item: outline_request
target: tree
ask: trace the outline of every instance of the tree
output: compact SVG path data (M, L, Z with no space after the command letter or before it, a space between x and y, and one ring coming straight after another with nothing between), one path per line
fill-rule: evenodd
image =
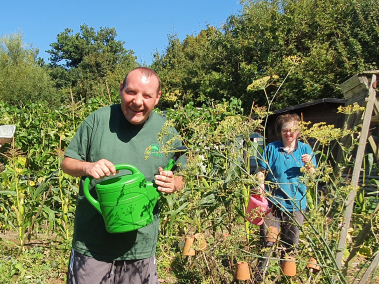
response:
M220 31L210 25L207 29L203 30L196 36L188 35L182 43L175 34L169 36L169 45L164 54L161 55L157 52L154 56L155 60L151 66L160 76L163 83L162 93L163 93L161 106L171 106L179 101L183 105L195 99L196 105L201 106L204 101L208 101L209 98L221 100L225 98L224 93L224 85L228 83L229 79L225 77L218 65L220 53L215 53L212 44L212 39L216 38L222 35Z
M363 70L376 69L378 60L379 25L377 21L379 10L372 0L346 0L318 1L302 0L300 1L246 1L244 12L233 30L236 38L250 38L247 53L259 54L260 56L246 62L250 64L258 63L259 77L278 75L283 79L292 67L291 58L297 57L301 63L295 68L283 87L274 103L275 108L280 108L325 97L343 97L338 85L353 75ZM246 95L255 99L261 92L253 92ZM260 19L266 17L265 22Z
M83 98L86 99L95 96L103 95L110 96L110 90L118 90L119 84L127 72L137 66L136 59L131 50L127 50L123 47L124 42L116 40L117 34L115 28L100 28L98 32L84 24L80 26L80 33L74 34L72 29L67 29L63 32L58 34L57 41L51 44L52 49L46 51L51 55L50 62L51 74L58 88L63 89L66 93L70 88L73 93L76 100Z
M56 104L58 102L57 98L54 94L53 83L50 78L47 70L41 67L37 58L38 54L38 49L33 48L31 44L25 44L23 41L23 36L21 32L0 37L0 100L13 105L22 105L29 101L29 102L33 102L37 100L44 100L52 104Z
M280 84L289 72L291 73L278 93L272 107L277 109L326 97L342 97L338 85L362 70L378 69L379 55L379 8L373 0L298 0L254 0L242 1L243 9L240 15L233 15L228 18L225 25L220 29L209 27L195 36L189 36L182 42L170 39L169 44L164 54L155 57L154 67L161 73L172 75L162 78L162 84L171 86L176 79L175 91L181 94L191 94L193 100L206 98L218 100L234 97L241 99L245 110L249 110L253 102L263 105L267 105L267 100L262 91L258 90L247 91L247 87L256 79L280 76L270 87L266 88L269 98L273 98ZM193 81L197 84L188 84Z

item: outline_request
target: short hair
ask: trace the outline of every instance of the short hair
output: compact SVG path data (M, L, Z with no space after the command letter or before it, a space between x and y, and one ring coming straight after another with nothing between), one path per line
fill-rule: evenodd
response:
M156 77L158 81L158 86L157 93L158 95L161 90L161 81L158 75L153 69L146 67L137 67L128 72L124 79L123 84L124 88L125 88L128 75L132 72L136 70L138 70L144 75L149 78L150 77Z
M300 116L295 113L291 113L293 114L286 114L278 116L275 122L275 130L278 137L281 137L281 132L283 124L287 122L296 122L296 123L300 122Z

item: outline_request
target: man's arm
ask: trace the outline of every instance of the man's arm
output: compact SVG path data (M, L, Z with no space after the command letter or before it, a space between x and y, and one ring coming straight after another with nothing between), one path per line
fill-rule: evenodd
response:
M101 178L105 176L116 175L116 170L113 164L109 161L105 159L102 159L96 162L90 162L82 161L69 157L65 157L60 165L62 169L65 173L75 177L86 176L90 176L96 179Z

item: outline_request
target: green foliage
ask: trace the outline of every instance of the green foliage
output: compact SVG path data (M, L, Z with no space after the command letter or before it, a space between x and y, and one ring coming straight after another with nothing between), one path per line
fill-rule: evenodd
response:
M162 77L162 84L168 88L163 91L169 103L175 98L184 102L194 101L198 107L206 99L220 100L235 97L241 99L246 112L253 103L267 106L267 101L260 90L246 92L246 88L254 81L264 77L278 75L280 80L266 89L269 99L273 97L279 84L283 81L296 62L298 66L281 89L271 106L274 110L324 97L341 97L339 84L363 70L378 69L379 39L379 9L373 0L323 0L319 1L305 0L297 1L261 1L244 1L242 14L230 16L221 31L211 26L201 32L196 36L188 36L182 43L174 36L169 37L169 45L163 54L156 54L153 66ZM295 63L291 58L298 58Z
M0 251L2 252L2 256L0 259L0 283L18 283L23 284L32 283L36 284L63 283L68 263L70 251L70 247L68 242L60 243L51 240L52 246L48 247L42 242L27 247L22 255L16 259L17 247L8 239L0 239Z
M31 227L33 219L36 215L34 229L44 225L51 229L56 228L65 238L69 239L69 225L68 218L73 216L75 208L75 200L78 190L77 179L64 175L60 169L60 163L63 157L63 151L68 145L75 133L76 129L86 116L94 110L102 106L101 100L90 100L87 104L62 106L57 109L50 108L46 102L28 103L22 107L13 107L0 102L0 111L2 115L0 119L0 124L16 124L15 143L11 145L7 144L2 147L0 160L5 166L5 170L0 173L2 198L0 200L0 205L4 212L0 212L0 220L2 229L17 228L19 241L23 243L27 228ZM45 195L49 195L45 202L43 200Z
M211 132L215 130L219 122L229 116L242 115L243 111L241 106L242 102L235 98L231 98L229 102L225 101L222 103L207 102L202 104L199 108L195 107L194 103L190 102L183 107L176 105L174 109L168 109L166 114L168 118L174 121L176 129L182 129L182 136L189 140L194 136L194 128L190 125L200 123L205 123L209 126L208 132Z
M31 44L25 44L21 32L0 37L0 100L9 104L22 106L29 102L32 102L38 100L46 100L52 105L56 105L59 98L54 94L53 83L50 78L47 71L39 66L37 58L38 53L38 49L33 48Z
M52 49L47 52L51 55L50 62L51 75L54 80L56 87L61 90L65 95L64 99L69 101L72 99L76 101L83 99L87 100L94 97L103 96L108 98L108 101L112 101L113 92L118 93L119 84L124 78L126 73L137 66L133 52L123 47L124 42L116 40L117 34L115 28L101 28L98 32L84 24L80 26L80 33L74 34L72 29L67 29L57 35L57 41L51 44ZM73 98L70 98L70 89L73 94Z
M202 31L196 36L189 36L181 43L176 35L169 36L169 45L164 55L156 53L152 67L160 76L162 83L162 100L161 104L164 106L173 106L176 102L184 105L194 100L200 105L209 98L216 100L221 100L226 97L222 87L228 79L226 80L220 72L211 68L214 61L214 51L211 45L210 38L217 37L221 33L211 26Z
M200 109L191 104L168 111L167 115L176 126L184 143L189 149L187 156L190 163L183 172L186 182L185 188L180 192L169 195L162 195L161 210L160 238L157 253L159 275L175 283L209 283L232 282L236 261L247 261L254 267L261 254L259 243L259 228L245 223L246 202L250 189L258 184L255 174L250 174L248 157L255 155L259 158L259 151L250 145L250 134L260 129L261 120L242 115L241 100L234 99L229 102L204 104ZM50 252L55 258L43 257L28 244L28 239L39 239L41 233L49 235L48 239L58 238L68 245L72 230L79 179L62 174L60 166L63 151L73 136L80 122L92 111L103 106L102 99L96 99L84 104L70 104L55 110L47 107L46 103L27 104L20 109L0 102L0 110L3 114L0 124L13 124L17 126L14 145L4 145L0 152L5 169L0 175L0 230L16 233L14 239L6 244L0 240L0 246L16 244L20 246L7 253L12 258L0 257L1 280L8 284L9 280L17 278L19 283L49 282L40 278L41 272L51 279L63 278L67 268L68 249L64 246L59 253L50 243L45 244L44 253ZM304 179L313 198L313 207L305 214L306 222L302 227L298 259L299 267L304 267L311 256L316 257L323 269L320 277L299 270L299 277L304 281L310 277L315 283L328 283L336 276L340 282L346 282L347 277L338 270L334 259L346 198L351 190L357 190L343 174L351 165L354 146L357 142L355 131L344 131L320 124L309 127L305 123L302 130L303 140L320 139L313 150L321 156L316 173L309 173L303 167ZM378 202L377 197L359 194L348 237L346 257L354 247L354 240L365 222L373 222L372 235L363 243L358 257L369 257L373 254L378 236L378 216L373 214L373 209ZM205 235L208 249L189 260L181 255L181 244L187 236L199 232ZM338 144L343 151L345 159L337 167L338 171L333 171L329 163L332 146L345 135L350 135L354 145L348 148ZM280 271L280 259L273 253L267 281L273 280ZM252 114L263 114L264 108L253 107ZM17 250L23 253L15 259ZM27 236L28 228L32 228L31 235ZM279 242L274 249L281 250Z
M249 262L254 268L258 257L262 257L262 253L259 249L259 229L254 226L244 226L246 210L245 197L249 195L249 188L257 186L257 177L248 171L248 162L244 157L253 155L253 147L248 147L250 134L259 129L260 122L238 115L241 110L237 108L233 111L232 104L225 103L197 108L192 104L187 104L184 108L168 111L167 116L175 121L185 144L189 149L187 155L189 163L183 172L186 182L186 188L169 202L168 206L163 208L161 233L165 234L164 239L168 244L161 243L162 248L158 252L158 256L171 263L169 267L177 277L187 278L189 272L194 276L201 275L202 283L219 283L217 280L231 282L235 267L235 262L241 260ZM301 241L299 245L298 267L304 267L311 257L315 257L322 268L321 277L299 269L298 276L304 282L308 279L318 283L328 283L334 279L342 283L348 283L348 276L338 271L335 256L338 251L337 244L347 197L352 190L360 190L358 201L349 232L347 245L345 249L345 260L354 248L354 240L366 222L374 222L378 217L372 213L378 202L377 196L366 198L363 189L354 188L344 175L351 168L354 148L357 144L357 128L352 130L340 129L321 123L311 126L306 123L301 125L303 141L316 140L313 151L320 157L315 174L307 171L305 164L301 171L305 174L301 181L307 185L308 195L312 197L309 212L304 214L305 222L301 229ZM168 255L169 247L173 248L185 240L185 236L192 235L198 232L204 232L210 249L205 252L198 252L195 257L186 260L177 253ZM264 280L271 283L281 271L279 255L283 245L278 241L271 256L271 265ZM359 253L360 257L371 257L378 235L375 226L374 235L367 239ZM341 150L344 160L337 165L331 152L336 146ZM346 147L339 141L347 135L354 144L350 147ZM355 111L360 111L360 107L340 109L348 115ZM253 107L252 113L262 114L262 108ZM174 273L178 264L183 266L181 274ZM230 235L227 241L223 238L224 234ZM349 270L348 275L355 274L354 270ZM270 196L270 192L265 193Z

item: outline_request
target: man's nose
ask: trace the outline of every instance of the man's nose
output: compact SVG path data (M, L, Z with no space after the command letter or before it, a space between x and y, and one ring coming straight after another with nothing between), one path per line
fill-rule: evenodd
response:
M134 103L137 105L142 105L143 103L143 98L142 94L138 93L137 93L134 99Z

